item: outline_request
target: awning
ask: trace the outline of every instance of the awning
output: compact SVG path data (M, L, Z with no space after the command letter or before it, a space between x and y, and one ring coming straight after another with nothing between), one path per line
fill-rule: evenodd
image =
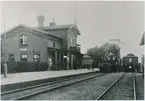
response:
M143 36L141 40L140 45L144 45L144 36L145 32L144 31Z

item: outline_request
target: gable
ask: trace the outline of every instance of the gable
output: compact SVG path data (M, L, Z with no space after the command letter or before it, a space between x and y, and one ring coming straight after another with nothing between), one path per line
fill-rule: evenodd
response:
M70 30L74 33L72 33L76 38L78 34L77 33L75 29L74 28Z
M45 26L42 28L41 29L45 31L53 31L60 30L58 31L65 30L75 30L76 34L79 35L80 35L80 33L77 26L74 24L71 24L67 25L61 25L49 26ZM35 27L39 29L41 28Z
M56 40L62 39L58 37L50 34L50 33L47 32L42 30L33 28L23 25L19 25L15 27L14 27L11 29L10 29L1 35L2 39L3 38L5 33L7 38L11 37L21 31L27 31L31 33L42 37L46 37L47 36L52 39L58 39Z
M30 32L30 33L44 37L44 35L42 34L40 34L36 31L34 31L29 28L22 26L16 26L18 27L14 27L14 28L9 30L6 32L2 34L2 38L4 35L5 34L6 34L6 38L9 38L21 32L26 32L24 31L29 32Z

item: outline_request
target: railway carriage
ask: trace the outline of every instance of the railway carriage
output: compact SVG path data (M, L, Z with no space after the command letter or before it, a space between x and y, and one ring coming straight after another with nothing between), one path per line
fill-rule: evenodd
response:
M138 66L138 57L133 54L127 54L127 56L124 56L123 59L123 65L125 72L134 72L138 70L139 69Z

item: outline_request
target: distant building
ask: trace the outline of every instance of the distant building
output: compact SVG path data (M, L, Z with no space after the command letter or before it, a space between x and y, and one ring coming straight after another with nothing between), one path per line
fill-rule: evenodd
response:
M141 71L143 74L144 76L144 66L145 58L144 60L145 56L143 53L141 60ZM140 45L143 46L144 44L144 39L145 35L144 37L145 32L144 32L142 37L141 40Z
M92 57L85 54L83 54L82 59L82 64L85 65L92 65L93 59Z
M39 19L39 17L37 17L39 21L38 20L39 27L30 27L23 25L19 25L7 31L1 36L2 38L1 42L2 44L1 48L2 52L3 55L4 51L4 34L6 34L6 60L12 59L16 61L35 62L46 62L51 65L56 66L58 62L59 63L63 64L62 68L59 69L73 69L75 65L81 63L78 61L80 61L78 56L80 55L80 48L78 44L77 43L77 36L81 34L80 33L76 25L72 24L68 25L56 25L55 22L51 22L49 26L43 26L43 21L41 21L41 19L44 20L44 19L41 15Z
M140 45L144 45L144 36L145 32L144 32L141 40Z

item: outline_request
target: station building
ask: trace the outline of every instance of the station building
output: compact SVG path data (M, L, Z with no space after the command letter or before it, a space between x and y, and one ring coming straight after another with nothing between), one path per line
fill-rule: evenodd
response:
M141 58L141 68L140 69L142 70L140 70L144 76L144 72L145 60L145 56L144 51ZM141 39L140 46L144 47L144 42L145 38L144 40L145 34L145 33L144 31L142 38Z
M56 66L61 63L64 66L58 68L61 69L73 69L80 65L81 60L80 53L80 45L77 44L77 36L81 34L80 33L77 26L75 24L65 25L56 25L55 21L51 22L48 26L43 26L43 23L42 16L39 16L38 19L38 27L31 27L24 25L19 25L7 31L3 34L1 36L1 48L2 56L4 56L4 50L6 53L6 60L22 61L27 62L43 62L47 63L51 66L57 67ZM4 49L4 44L7 47L5 48ZM6 40L4 41L5 36L6 36Z

